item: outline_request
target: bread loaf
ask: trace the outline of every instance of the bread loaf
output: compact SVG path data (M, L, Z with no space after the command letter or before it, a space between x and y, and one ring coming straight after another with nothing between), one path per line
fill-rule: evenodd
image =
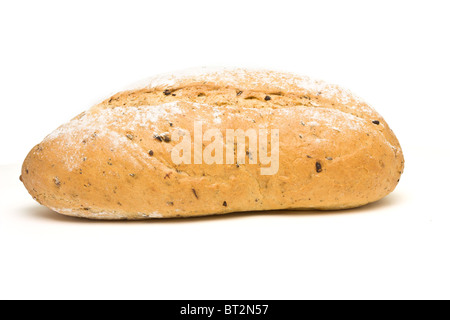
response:
M237 69L202 69L177 75L158 76L128 90L115 94L57 129L31 150L23 165L21 180L35 200L61 214L96 219L137 219L186 217L249 211L290 209L301 210L331 210L357 207L378 200L393 191L402 173L404 161L401 148L394 134L380 115L363 101L337 86L286 73ZM239 131L249 135L239 142L231 133ZM250 147L252 139L250 133L256 133L257 149Z

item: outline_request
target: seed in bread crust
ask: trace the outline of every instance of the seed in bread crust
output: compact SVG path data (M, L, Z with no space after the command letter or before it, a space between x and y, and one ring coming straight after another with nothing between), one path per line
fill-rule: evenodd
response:
M171 140L170 136L168 134L164 134L163 137L164 142L170 142Z
M160 134L156 134L154 135L154 139L159 140L157 141L163 142L163 141L167 143L171 141L171 139L169 133L164 133Z
M163 93L165 93L163 94L167 96L171 94L171 91L167 89L166 90L165 89Z
M380 123L378 120L375 120L371 122L375 124L377 125L381 124Z
M56 186L59 187L61 186L61 183L58 177L55 177L53 180Z
M316 172L320 173L321 171L322 173L322 168L321 163L317 161L315 165L316 167Z
M271 100L271 97L269 96L265 96L264 100L267 101Z

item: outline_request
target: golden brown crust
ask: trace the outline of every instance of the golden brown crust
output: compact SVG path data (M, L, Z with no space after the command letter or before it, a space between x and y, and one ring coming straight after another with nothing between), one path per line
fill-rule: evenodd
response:
M292 209L338 209L355 207L378 200L393 191L403 170L403 155L397 139L381 116L362 101L341 88L288 74L265 71L249 71L238 69L173 78L169 77L139 88L119 93L108 99L59 128L30 152L23 165L22 180L32 196L42 204L64 214L96 219L139 219L159 217L185 217L241 211ZM194 120L203 120L203 130L218 128L225 134L225 129L243 129L256 128L279 129L280 163L278 174L266 176L260 174L261 164L185 164L175 165L171 159L171 150L178 143L169 139L177 131L193 135Z

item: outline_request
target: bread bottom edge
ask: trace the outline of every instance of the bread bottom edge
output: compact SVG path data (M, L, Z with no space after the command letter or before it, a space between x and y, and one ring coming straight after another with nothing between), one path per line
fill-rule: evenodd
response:
M103 212L86 212L79 210L54 208L48 207L51 210L59 214L66 216L90 220L117 221L131 221L154 220L165 220L184 219L206 217L246 215L263 215L268 214L275 215L278 213L286 213L290 211L309 211L312 213L328 213L341 212L358 208L377 201L377 200L361 204L345 206L334 206L309 208L305 207L297 207L278 209L247 210L229 211L213 213L202 213L198 214L194 213L189 213L185 214L175 213L172 215L164 215L157 213L150 213L146 214L142 213L135 213Z

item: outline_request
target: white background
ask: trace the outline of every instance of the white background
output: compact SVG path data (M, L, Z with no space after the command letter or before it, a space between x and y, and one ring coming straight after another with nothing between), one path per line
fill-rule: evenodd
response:
M334 298L351 299L450 298L450 211L447 204L450 177L447 164L449 160L450 22L448 1L95 1L0 1L0 8L0 236L0 298L87 299L107 298L160 299L299 299ZM360 209L329 213L291 212L260 214L242 214L196 219L135 222L94 222L60 216L34 202L18 180L20 165L29 150L55 128L103 98L138 80L156 74L185 68L211 65L255 67L291 71L343 85L365 99L381 113L396 133L404 150L406 165L405 172L397 189L385 199Z

